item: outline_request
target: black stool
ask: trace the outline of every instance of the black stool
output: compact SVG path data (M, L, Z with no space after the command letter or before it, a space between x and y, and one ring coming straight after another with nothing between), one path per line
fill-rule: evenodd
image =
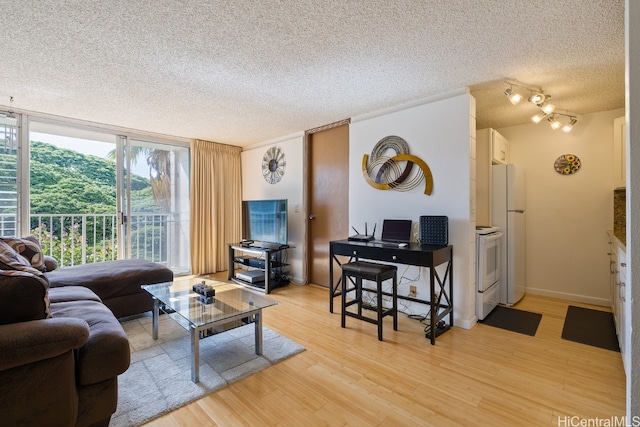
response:
M378 325L378 339L382 342L382 325L383 317L393 315L393 324L394 330L397 330L397 267L389 265L358 261L347 263L342 265L342 303L341 326L345 329L346 316L352 317ZM377 296L377 320L362 315L363 302L362 295L363 289L369 291L375 291ZM392 297L392 307L388 309L384 310L382 304L382 282L393 278ZM376 282L376 290L363 288L362 280L367 280ZM348 303L346 299L346 294L352 290L356 290L356 298ZM347 312L346 308L354 304L358 304L358 313ZM355 278L355 287L349 289L347 283L347 278Z

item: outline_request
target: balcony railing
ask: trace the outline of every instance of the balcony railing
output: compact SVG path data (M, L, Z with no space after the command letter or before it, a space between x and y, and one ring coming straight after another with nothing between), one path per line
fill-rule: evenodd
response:
M117 216L113 214L42 214L30 216L30 232L40 241L44 254L52 256L57 259L60 267L110 260L118 259L118 237ZM168 228L171 223L171 214L134 214L129 217L131 228L131 258L139 258L168 265ZM0 225L3 235L15 235L15 225L11 225L5 218L0 218ZM12 234L5 234L12 231Z

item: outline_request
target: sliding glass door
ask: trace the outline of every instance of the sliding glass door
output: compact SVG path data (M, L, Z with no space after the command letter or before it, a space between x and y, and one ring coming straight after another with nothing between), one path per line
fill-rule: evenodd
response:
M118 259L116 239L118 232L116 217L116 164L108 155L116 149L116 137L111 134L47 122L30 121L29 143L27 147L29 170L27 191L22 194L29 199L29 232L39 239L45 253L55 257L62 266L67 266L101 261Z
M125 258L139 258L161 263L174 270L177 275L190 272L189 248L189 147L160 141L144 140L103 130L39 120L30 120L27 149L29 173L22 196L29 199L28 231L41 241L44 251L58 259L62 266Z
M128 249L127 258L142 258L162 263L168 266L177 274L190 272L189 239L189 190L190 164L188 147L123 137L123 153L126 160L123 178L122 222L124 226L125 241L123 247Z

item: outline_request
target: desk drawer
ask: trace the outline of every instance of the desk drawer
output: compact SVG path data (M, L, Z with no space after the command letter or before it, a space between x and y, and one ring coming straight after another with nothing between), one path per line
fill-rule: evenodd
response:
M351 256L360 258L385 262L429 267L439 265L450 260L452 253L452 246L420 246L413 244L407 247L399 247L375 245L371 243L358 243L342 241L335 241L330 244L331 256L338 255Z
M423 253L407 250L402 248L372 247L368 247L364 246L355 248L352 245L347 247L334 247L334 254L341 255L351 256L364 259L377 260L377 261L395 263L417 265L427 265L428 261Z

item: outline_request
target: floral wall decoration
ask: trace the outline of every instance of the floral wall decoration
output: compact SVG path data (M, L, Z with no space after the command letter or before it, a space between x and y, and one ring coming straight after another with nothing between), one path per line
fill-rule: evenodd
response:
M565 154L560 156L555 160L554 164L554 168L556 172L562 175L569 175L574 173L578 171L582 164L580 160L576 155L572 154Z

